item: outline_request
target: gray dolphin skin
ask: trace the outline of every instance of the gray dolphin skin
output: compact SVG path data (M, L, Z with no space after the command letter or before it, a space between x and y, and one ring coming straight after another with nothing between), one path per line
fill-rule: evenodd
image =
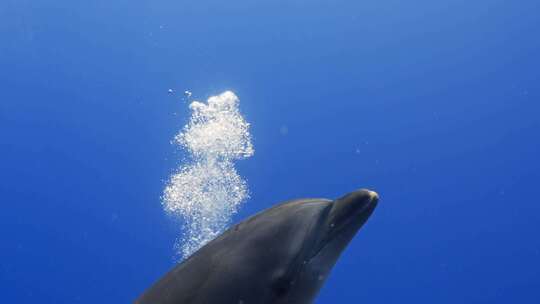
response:
M142 294L134 303L139 304L255 304L284 303L295 304L312 303L341 253L357 232L372 214L378 202L378 195L372 191L362 189L350 193L334 201L325 199L302 199L285 202L257 214L232 227L215 239L204 246L185 261L177 265L168 273Z

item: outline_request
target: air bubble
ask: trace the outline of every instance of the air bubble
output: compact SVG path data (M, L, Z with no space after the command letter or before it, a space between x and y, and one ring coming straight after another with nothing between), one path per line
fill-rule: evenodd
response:
M247 184L238 173L234 166L234 161L250 157L254 154L249 127L239 110L239 100L233 92L228 91L216 96L210 97L206 103L194 101L190 104L192 115L189 122L175 138L174 142L190 153L190 160L184 164L170 178L163 195L163 207L168 213L181 218L183 222L183 234L175 246L182 257L186 258L222 232L230 222L232 215L236 213L242 202L248 198L249 194Z

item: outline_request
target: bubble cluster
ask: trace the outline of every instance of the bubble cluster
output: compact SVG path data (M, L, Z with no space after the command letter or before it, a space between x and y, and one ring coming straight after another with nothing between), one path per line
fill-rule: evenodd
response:
M232 92L228 91L216 96L210 97L206 103L195 101L190 104L192 115L188 123L175 138L174 142L189 152L190 158L170 178L163 195L163 205L165 210L172 215L180 217L183 221L183 236L178 241L176 247L180 255L185 258L189 256L224 230L230 221L232 216L238 209L241 203L247 199L249 194L246 182L237 172L234 166L234 161L250 157L254 152L249 131L249 125L242 116L239 110L239 98Z

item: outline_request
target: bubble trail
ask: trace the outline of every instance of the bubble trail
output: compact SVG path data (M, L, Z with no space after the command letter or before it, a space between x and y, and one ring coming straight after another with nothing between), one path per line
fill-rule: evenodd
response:
M244 119L239 110L239 99L233 92L227 91L219 95L210 97L205 104L196 100L190 104L192 115L188 123L174 138L174 142L191 154L189 160L172 175L164 190L162 203L166 212L183 220L183 236L177 240L175 247L179 253L184 259L221 233L228 225L233 215L249 195L247 184L237 172L234 166L234 161L250 157L254 154L249 128L249 124Z

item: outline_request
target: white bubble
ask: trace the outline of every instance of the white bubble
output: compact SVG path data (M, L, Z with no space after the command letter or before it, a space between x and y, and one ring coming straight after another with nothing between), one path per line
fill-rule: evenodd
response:
M183 237L175 246L184 259L221 233L228 225L232 216L238 209L241 203L247 199L249 194L246 182L239 175L234 166L234 161L252 156L254 152L249 131L249 125L244 119L239 111L239 100L234 93L228 91L216 96L210 97L206 103L195 101L190 104L192 115L189 122L175 138L174 142L179 145L190 153L191 159L182 166L170 178L163 195L163 207L168 213L183 218Z

